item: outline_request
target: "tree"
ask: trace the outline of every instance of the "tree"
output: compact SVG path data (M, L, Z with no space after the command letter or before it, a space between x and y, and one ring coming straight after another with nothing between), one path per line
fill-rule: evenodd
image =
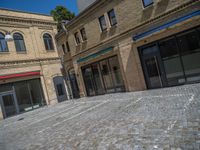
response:
M69 11L66 7L62 6L56 6L56 8L50 12L54 19L54 20L58 22L58 26L57 27L59 32L62 28L62 25L61 24L63 20L68 20L68 21L72 20L75 16L75 14Z

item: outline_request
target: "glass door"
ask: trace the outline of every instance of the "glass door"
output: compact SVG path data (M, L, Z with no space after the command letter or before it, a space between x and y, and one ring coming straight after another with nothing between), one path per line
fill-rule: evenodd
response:
M143 65L144 72L147 84L147 87L151 89L152 88L160 88L164 86L164 71L161 65L162 64L161 61L157 46L152 46L142 49L141 54L142 61Z
M4 118L6 118L17 114L17 110L16 101L15 97L13 93L8 93L0 96L0 100L3 112Z

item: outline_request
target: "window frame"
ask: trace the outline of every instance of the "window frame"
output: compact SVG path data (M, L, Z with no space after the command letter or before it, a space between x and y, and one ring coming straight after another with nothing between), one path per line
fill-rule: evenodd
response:
M75 39L76 45L80 45L81 41L78 30L77 32L74 33L74 37Z
M87 41L87 37L86 32L84 27L80 29L80 30L82 41Z
M21 33L17 32L13 34L13 38L15 46L16 51L19 52L26 52L26 47L23 35ZM16 39L15 36L17 36L21 38L22 39ZM24 49L22 49L22 45L20 44L23 44ZM19 45L18 46L20 47L17 47L17 45L18 43ZM21 49L18 49L19 48Z
M66 46L67 52L70 52L70 48L69 43L70 42L66 41Z
M112 9L111 10L107 12L108 18L109 18L109 22L111 26L114 26L118 23L117 20L116 16L115 11L116 10ZM111 14L113 11L114 17L116 22L114 24L113 21L111 20L113 20L112 16L113 17Z
M103 15L98 18L99 22L100 28L102 32L107 30L107 26L106 17L107 16ZM106 28L103 28L103 24L102 23L101 18L104 18Z
M46 51L54 51L55 50L54 43L52 36L48 33L44 33L43 35L43 39L44 45ZM49 40L51 40L51 44L53 45L50 45ZM45 44L46 42L45 42L47 39L47 45ZM48 38L44 36L47 35L48 37Z
M0 36L0 44L1 50L0 48L0 53L4 53L9 52L7 41L5 39L5 35L1 32L0 31L0 35L2 35L2 39ZM6 45L5 49L3 49L2 42L5 42L5 47Z
M152 2L147 5L145 5L145 0L142 0L143 8L145 8L154 4L154 0L152 0Z

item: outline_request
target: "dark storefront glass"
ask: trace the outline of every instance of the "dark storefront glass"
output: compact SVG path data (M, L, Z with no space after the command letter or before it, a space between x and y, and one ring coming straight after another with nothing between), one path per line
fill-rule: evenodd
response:
M119 92L124 91L124 87L122 78L119 66L119 62L118 61L117 56L106 59L87 66L82 69L83 73L83 77L85 82L85 86L87 91L88 96L91 96L98 95L106 93Z
M144 49L145 49L151 46L144 46L140 48L139 49L140 56L141 58L141 62L144 62L147 56L145 55L157 57L159 61L159 69L161 70L161 74L162 80L164 86L170 86L182 84L187 83L199 82L200 80L200 28L196 28L170 37L160 41L154 43L154 45L158 45L159 52L156 52L152 50L147 54L145 53L144 55ZM149 68L148 64L142 63L145 76L148 88L154 88L154 86L148 86L148 85L152 84L150 82L150 78L149 74L145 69L145 68Z
M8 84L0 85L0 103L3 111L4 117L8 117L16 114L34 109L44 105L45 103L45 101L43 95L41 84L39 79L34 79L32 80L22 81Z
M186 77L188 82L191 82L200 80L200 38L198 32L195 30L189 32L179 35L181 36L177 36L179 46L180 46L182 61L183 61L183 65L185 72Z
M99 64L97 63L91 65L93 73L93 76L96 87L96 92L98 95L101 94L105 93L103 85L103 83L100 72Z
M106 92L109 93L115 92L115 90L111 74L110 68L108 64L108 60L104 60L100 62L100 66L103 80L105 85Z
M25 82L19 82L14 84L16 95L17 96L18 104L20 112L22 112L27 111L32 109L32 104L30 95L29 90L28 84Z
M181 61L180 56L178 51L178 47L176 41L177 40L173 37L168 39L167 39L160 42L159 43L160 52L161 56L164 66L165 71L168 84L169 85L175 85L184 83L185 81L182 65L181 67Z
M95 87L93 78L92 71L91 67L83 69L83 74L84 80L86 84L85 84L88 96L92 96L95 95Z
M45 100L43 98L42 88L40 83L38 79L34 79L36 80L30 80L29 83L30 92L32 100L33 106L33 108L39 108L37 107L44 105L42 104L46 104Z
M110 69L111 67L111 72L113 80L115 86L117 91L122 91L123 89L123 82L120 69L118 59L117 57L113 57L109 59Z

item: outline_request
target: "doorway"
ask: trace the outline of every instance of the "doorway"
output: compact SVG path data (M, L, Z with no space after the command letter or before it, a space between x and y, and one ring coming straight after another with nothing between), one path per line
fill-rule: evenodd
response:
M145 73L145 77L147 85L147 87L151 89L154 88L160 88L164 86L165 77L164 75L164 71L162 65L161 60L158 49L156 45L151 45L153 46L148 46L147 48L143 48L140 52L142 60L143 68L143 69Z
M6 118L17 114L18 112L18 110L16 96L11 92L3 94L0 95L0 102L2 109L3 113L3 117Z

